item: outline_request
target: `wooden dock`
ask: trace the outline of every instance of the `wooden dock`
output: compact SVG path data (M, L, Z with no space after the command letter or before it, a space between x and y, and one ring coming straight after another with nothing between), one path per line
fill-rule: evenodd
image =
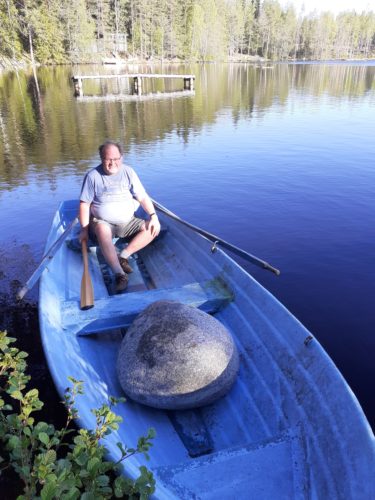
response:
M138 73L136 74L105 75L76 75L72 77L74 88L74 95L77 97L83 97L83 80L104 79L117 79L126 78L133 80L132 90L135 95L142 96L143 80L155 78L160 79L160 78L167 79L183 79L183 90L187 90L192 91L194 88L195 75L165 74L154 74L148 73L142 74Z

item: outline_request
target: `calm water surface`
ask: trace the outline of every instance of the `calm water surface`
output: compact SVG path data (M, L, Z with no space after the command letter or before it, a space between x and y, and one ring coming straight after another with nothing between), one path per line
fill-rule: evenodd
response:
M242 65L202 65L148 68L144 71L191 72L196 75L196 91L194 96L139 101L75 100L70 77L74 74L92 74L117 71L101 67L39 69L37 86L31 73L6 73L0 77L0 287L3 298L11 294L19 282L25 281L41 258L47 231L60 200L78 197L83 173L98 163L97 146L107 137L125 144L127 162L136 169L152 197L184 218L247 250L282 270L280 278L245 263L246 268L308 327L329 353L354 391L374 427L375 409L373 396L374 368L375 232L374 218L375 208L375 64L346 64L282 64L267 68ZM84 87L85 93L95 95L128 91L125 79L108 83L91 82ZM181 83L149 85L146 91L158 92L179 90ZM37 298L34 291L28 300Z

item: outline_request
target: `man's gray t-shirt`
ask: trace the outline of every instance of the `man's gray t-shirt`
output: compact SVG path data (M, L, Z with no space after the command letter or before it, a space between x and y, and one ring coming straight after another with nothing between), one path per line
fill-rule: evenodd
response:
M146 193L138 177L132 168L122 164L119 170L116 174L109 175L104 172L102 165L98 166L87 173L84 179L80 196L81 201L91 204L91 214L97 218L115 224L123 224L129 222L133 215L136 207L135 199L142 200Z

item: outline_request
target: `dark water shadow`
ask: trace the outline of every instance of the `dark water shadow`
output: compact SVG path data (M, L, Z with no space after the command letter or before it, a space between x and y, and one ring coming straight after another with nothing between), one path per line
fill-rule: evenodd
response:
M7 331L9 336L17 339L15 345L19 349L28 353L27 363L28 365L27 374L32 377L27 389L36 388L39 392L39 398L45 404L41 410L32 414L36 421L44 421L53 425L57 428L63 427L66 422L67 415L49 373L40 338L37 301L37 289L33 290L24 301L18 302L15 297L19 288L27 279L36 266L28 245L19 246L15 244L8 248L0 248L0 331ZM0 483L1 499L12 500L22 493L21 484L17 476L10 468L0 475ZM0 445L0 456L6 456Z

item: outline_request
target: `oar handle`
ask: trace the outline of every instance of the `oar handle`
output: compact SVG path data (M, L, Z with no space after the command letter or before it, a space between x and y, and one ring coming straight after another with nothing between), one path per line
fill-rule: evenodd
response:
M87 272L88 268L88 257L87 244L87 240L85 239L83 239L81 243L83 260L84 267L84 271Z

